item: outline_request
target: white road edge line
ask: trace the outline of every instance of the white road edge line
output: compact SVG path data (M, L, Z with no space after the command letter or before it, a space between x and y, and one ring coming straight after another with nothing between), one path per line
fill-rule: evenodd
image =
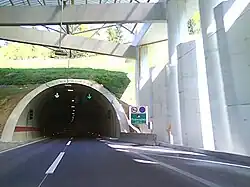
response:
M48 169L45 174L53 174L55 170L59 164L63 157L65 153L66 152L61 152L57 157L52 164Z
M246 169L250 169L250 166L241 165L237 164L234 164L226 162L222 162L210 160L190 158L181 157L177 156L161 155L159 155L151 153L146 153L154 156L169 158L172 158L186 160L201 162L215 164L223 165L233 167L237 167Z
M212 187L222 187L210 181L208 181L204 179L194 175L188 172L182 170L173 166L167 164L159 161L155 159L150 157L136 152L131 152L145 159L147 159L151 161L156 162L160 165L168 169L178 173L184 176L194 180L207 186Z
M0 150L0 154L3 153L11 151L17 149L27 146L33 144L43 141L47 140L48 139L50 138L43 138L41 139L27 143L19 146L8 149L1 151Z
M65 145L68 146L71 144L71 141L70 141Z

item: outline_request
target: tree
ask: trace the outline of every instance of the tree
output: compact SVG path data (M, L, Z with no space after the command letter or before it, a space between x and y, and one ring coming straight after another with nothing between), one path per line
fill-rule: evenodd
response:
M107 29L108 39L110 41L118 43L122 43L123 39L123 35L122 32L121 27L117 26L113 27L111 27Z
M4 57L9 59L18 60L28 59L35 58L48 58L49 56L50 50L46 48L38 46L25 44L19 43L9 42L8 44L4 45L1 49L1 51Z
M191 19L189 19L188 24L188 28L189 34L193 35L196 34L200 33L200 16L199 12L195 12L195 13Z

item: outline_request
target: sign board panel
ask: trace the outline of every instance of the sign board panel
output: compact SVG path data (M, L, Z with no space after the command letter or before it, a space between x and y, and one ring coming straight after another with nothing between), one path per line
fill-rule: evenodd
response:
M129 118L132 125L148 124L148 107L146 106L130 106L129 109Z

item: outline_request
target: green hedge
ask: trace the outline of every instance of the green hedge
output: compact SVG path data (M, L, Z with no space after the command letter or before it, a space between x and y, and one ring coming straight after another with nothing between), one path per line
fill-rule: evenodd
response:
M84 68L72 68L68 69L60 68L52 68L48 69L0 69L0 85L22 85L37 84L41 84L57 79L69 77L70 78L93 80L101 84L106 88L113 93L119 98L120 98L128 85L130 81L126 74L127 73L120 72L110 71L98 69Z

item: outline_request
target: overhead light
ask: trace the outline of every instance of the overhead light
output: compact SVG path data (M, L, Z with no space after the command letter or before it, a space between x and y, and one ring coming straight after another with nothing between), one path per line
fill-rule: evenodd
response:
M75 109L71 110L74 112L75 112Z
M75 108L75 106L71 106L71 108Z
M65 87L71 87L73 85L69 84L65 84Z
M76 101L74 100L73 98L72 102Z
M57 93L53 96L55 96L55 98L59 98L59 94Z
M73 92L75 90L71 89L68 89L68 92Z

